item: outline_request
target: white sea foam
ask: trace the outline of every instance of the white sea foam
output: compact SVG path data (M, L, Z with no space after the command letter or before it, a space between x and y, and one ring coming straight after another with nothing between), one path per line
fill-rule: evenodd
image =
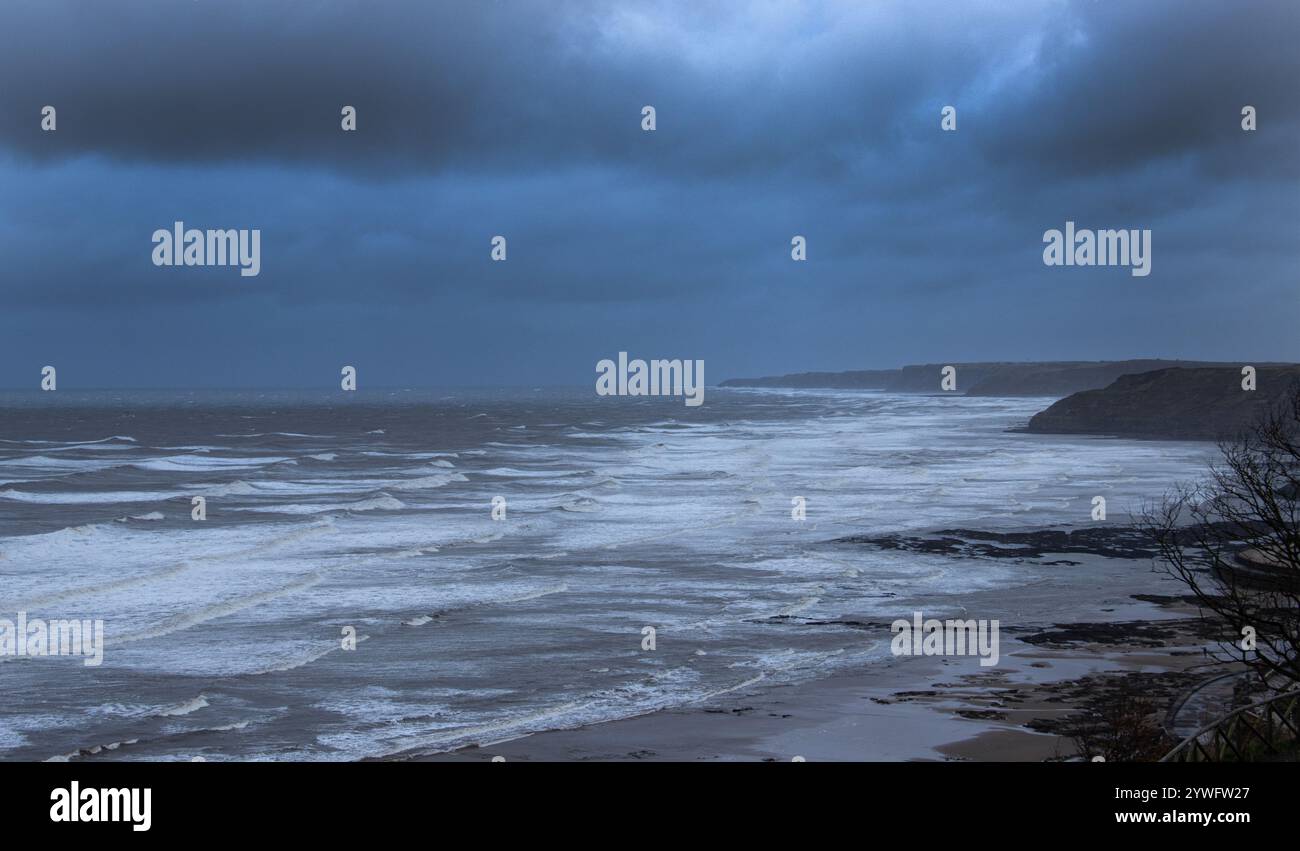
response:
M301 668L311 664L341 649L340 642L332 641L326 645L303 655L293 657L274 663L269 666L249 672L253 676L283 673ZM356 640L358 645L368 639L369 635L357 635Z
M217 434L216 437L233 438L256 438L272 436L286 437L308 439L334 439L334 435L321 435L300 433L282 432L266 432L262 433L238 434Z
M251 470L270 465L293 460L284 456L223 458L199 454L187 454L137 461L133 461L131 465L142 470L187 472L223 470Z
M0 443L39 445L65 445L70 447L85 446L108 443L116 441L134 443L136 442L135 438L128 436L112 436L96 440L84 441L56 441L36 439L22 440L0 439Z
M171 717L187 715L209 706L210 705L206 695L201 694L191 700L161 708L155 713L162 717Z
M127 460L89 459L81 459L38 455L24 457L0 459L0 468L12 467L27 470L45 470L76 473L101 471L127 465L132 462Z
M263 513L301 514L304 515L317 514L334 511L351 511L358 512L382 510L387 511L399 511L406 508L406 504L388 494L382 493L374 497L350 502L299 504L274 504L259 506L233 508L237 511Z
M99 491L53 492L35 492L12 489L0 490L0 498L21 502L36 504L57 505L100 504L142 502L158 502L186 495L184 493L172 491Z
M453 473L449 474L437 474L422 476L400 481L386 483L387 488L401 491L440 488L455 482L467 482L468 478L463 473Z

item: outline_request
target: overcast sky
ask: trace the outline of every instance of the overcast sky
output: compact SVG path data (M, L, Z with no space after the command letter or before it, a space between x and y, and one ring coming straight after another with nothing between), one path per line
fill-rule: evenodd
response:
M1245 362L1300 359L1300 3L1186 0L935 2L288 2L0 0L0 387L36 387L43 364L58 366L60 388L336 385L341 365L357 365L362 385L589 384L606 356L704 358L708 383L736 376L994 359L1212 358ZM154 267L151 234L179 219L196 228L260 228L261 275L242 278L235 268ZM1042 233L1069 220L1090 228L1150 228L1152 274L1134 278L1126 268L1046 268ZM790 238L807 237L807 262L790 260ZM357 132L340 129L342 105L357 107ZM490 239L508 238L508 260L492 262ZM957 107L957 131L940 130L943 106ZM41 131L42 106L57 107L57 130ZM1257 107L1258 130L1241 130L1241 108ZM657 130L641 131L642 106L657 108Z

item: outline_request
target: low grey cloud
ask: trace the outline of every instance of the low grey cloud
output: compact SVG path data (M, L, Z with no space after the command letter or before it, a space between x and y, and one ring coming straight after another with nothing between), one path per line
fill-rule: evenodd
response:
M0 256L0 384L26 385L33 360L62 357L92 384L222 383L254 371L252 383L307 384L343 354L385 364L395 383L584 383L595 360L621 348L711 360L709 380L759 372L851 368L943 359L1164 356L1295 359L1300 115L1300 8L1292 2L1025 2L1007 3L210 2L9 0L0 10ZM155 268L149 261L149 234L179 218L196 227L261 227L265 238L262 275L247 280L222 269ZM1156 272L1142 280L1113 269L1045 269L1040 234L1070 218L1091 226L1152 228ZM491 264L487 239L507 234L511 259ZM789 260L790 237L808 236L808 263ZM938 111L955 104L959 130L941 132ZM40 108L58 107L58 131L41 132ZM340 131L342 105L358 108L358 131ZM1258 108L1259 130L1241 131L1242 105ZM644 104L659 111L655 133L639 128ZM190 361L166 361L171 346L192 347Z

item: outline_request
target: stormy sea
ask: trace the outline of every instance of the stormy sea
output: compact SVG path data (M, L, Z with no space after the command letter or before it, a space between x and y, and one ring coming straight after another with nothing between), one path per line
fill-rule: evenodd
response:
M1039 435L1017 431L1047 399L708 388L708 404L692 409L677 399L597 399L588 388L327 392L16 392L0 395L0 617L103 620L102 665L67 656L0 656L0 712L0 757L7 759L346 760L428 754L699 704L736 691L791 687L849 668L867 672L890 657L888 634L835 625L846 617L886 619L959 610L966 595L993 590L1008 601L1042 580L1046 568L994 560L843 545L846 536L916 533L955 527L1000 531L1089 525L1094 494L1105 493L1112 519L1202 471L1215 450L1207 444Z

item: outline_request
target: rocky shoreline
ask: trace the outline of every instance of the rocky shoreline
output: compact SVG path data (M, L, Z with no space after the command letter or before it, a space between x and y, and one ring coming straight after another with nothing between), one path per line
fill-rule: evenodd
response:
M1143 559L1155 557L1156 549L1149 535L1136 528L1128 526L1100 526L1080 529L1049 529L1024 532L994 532L965 529L942 530L926 535L909 536L892 534L848 536L838 539L833 543L871 545L884 549L968 557L1016 559L1039 559L1049 554L1089 554L1111 558ZM1057 559L1039 564L1079 564L1067 559Z
M952 759L998 759L1027 747L1035 759L1058 761L1121 754L1124 759L1156 760L1178 743L1186 730L1196 727L1205 717L1178 717L1187 695L1199 686L1238 669L1210 655L1221 627L1206 618L1191 594L1130 593L1128 600L1151 607L1152 617L1114 620L1060 620L1047 625L1003 625L1004 640L1020 646L1009 670L982 671L874 700L880 704L909 703L925 705L969 719L997 723L998 729L939 750ZM965 558L1001 559L1041 566L1082 566L1089 557L1151 563L1158 551L1147 533L1133 526L1100 526L1075 529L1046 529L1009 533L964 529L939 530L925 535L848 536L833 543ZM1040 672L1086 663L1075 675L1062 677Z

